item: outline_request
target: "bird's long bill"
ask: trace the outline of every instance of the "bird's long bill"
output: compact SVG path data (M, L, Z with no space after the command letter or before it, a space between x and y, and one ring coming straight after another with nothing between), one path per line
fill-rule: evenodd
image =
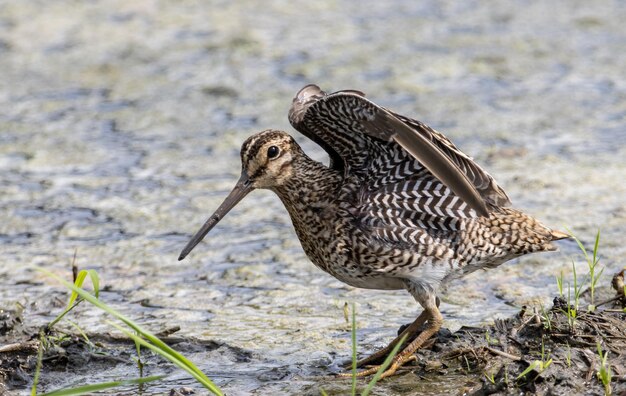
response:
M191 251L211 230L230 210L250 192L254 189L248 177L244 171L242 175L233 189L227 197L214 213L204 224L198 232L194 235L181 252L178 261L183 260Z

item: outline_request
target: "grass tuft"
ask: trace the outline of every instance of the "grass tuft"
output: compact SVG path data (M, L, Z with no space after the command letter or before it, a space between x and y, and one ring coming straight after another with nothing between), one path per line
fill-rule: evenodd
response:
M563 280L564 276L563 275L563 271L561 271L559 277L556 277L557 287L557 288L559 292L559 296L562 298L564 297L563 292Z
M591 312L595 311L596 307L595 302L595 295L596 287L604 269L599 267L600 230L598 230L595 237L593 249L589 252L580 240L565 226L572 239L576 242L586 261L588 270L585 278L578 276L575 262L572 258L573 288L573 297L572 294L572 289L568 281L567 286L567 309L563 310L567 317L571 334L575 332L576 321L580 308L580 302L583 288L587 283L590 294L590 299L587 310ZM564 277L562 272L556 278L557 287L560 297L564 299Z
M219 388L194 364L181 354L170 347L153 334L122 314L112 308L97 298L99 286L99 279L95 270L81 271L73 284L46 270L39 268L39 271L57 280L72 292L68 306L47 328L49 329L71 310L81 302L86 301L121 321L127 326L134 331L135 334L116 324L110 323L115 327L130 337L137 344L150 349L159 355L169 360L176 365L186 371L207 389L216 395L222 396L223 394ZM96 297L80 287L89 273ZM145 383L148 378L152 381L163 377L150 377L144 379L130 380L139 385ZM122 383L127 384L123 381L119 381L106 384ZM34 381L33 388L36 393L36 381ZM75 394L78 393L63 393L63 395ZM104 384L96 384L93 386L99 386ZM52 395L60 395L53 392Z
M605 396L609 396L612 395L612 391L611 384L612 374L609 362L608 361L608 350L603 355L602 349L600 343L597 343L597 348L598 354L600 358L600 367L597 373L598 378L604 387Z
M549 355L545 353L544 344L543 338L542 337L541 350L541 360L536 360L531 363L519 376L518 374L517 380L518 380L524 377L533 370L537 371L539 376L544 371L552 364L553 360Z
M600 260L599 256L600 234L600 230L597 231L594 242L593 248L591 252L588 251L580 240L567 228L568 232L577 244L584 256L588 269L588 277L590 296L590 301L589 310L591 311L595 310L595 290L598 282L605 268L599 269L598 265ZM578 303L578 298L576 298L576 303ZM575 279L577 275L574 273Z

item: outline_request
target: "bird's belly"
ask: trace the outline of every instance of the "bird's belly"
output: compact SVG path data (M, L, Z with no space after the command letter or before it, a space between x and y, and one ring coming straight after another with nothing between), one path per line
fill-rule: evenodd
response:
M342 262L341 258L337 257L335 262L328 262L324 260L320 260L319 256L309 255L309 257L315 265L340 281L354 287L367 289L388 290L398 290L404 288L404 284L401 278L390 276L387 274L381 274L361 271L359 264Z
M367 289L386 290L397 290L404 289L404 285L403 280L399 278L389 277L351 277L347 278L334 275L337 279L349 285L354 287Z
M336 221L331 222L327 219L317 218L308 223L294 220L295 229L304 251L313 264L342 282L354 287L370 289L389 290L395 290L404 289L404 284L402 278L386 273L377 271L379 257L369 249L368 243L354 236L362 235L361 231L353 227L349 217L332 212L331 214ZM356 249L362 250L357 254ZM385 260L381 256L379 260Z
M367 289L390 290L398 290L404 288L404 284L402 279L385 273L381 273L373 270L372 266L358 261L349 253L349 249L344 249L341 243L336 240L327 243L313 244L303 243L303 247L307 255L314 265L331 275L342 282L354 287Z

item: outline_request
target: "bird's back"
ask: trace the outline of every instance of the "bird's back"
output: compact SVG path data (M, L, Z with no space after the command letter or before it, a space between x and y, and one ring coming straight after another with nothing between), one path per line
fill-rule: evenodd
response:
M335 199L326 211L326 237L322 238L306 230L306 224L301 224L299 235L310 257L323 250L329 262L320 264L319 254L314 262L349 284L349 276L363 279L394 278L417 280L435 288L440 281L449 276L498 265L507 260L531 252L554 249L549 242L566 236L551 230L529 216L511 208L509 198L493 177L443 135L421 122L392 112L366 99L362 93L355 91L341 91L327 95L318 86L308 85L296 94L288 118L295 128L322 146L331 158L331 169L343 175L341 191L331 193ZM312 241L326 239L313 250Z

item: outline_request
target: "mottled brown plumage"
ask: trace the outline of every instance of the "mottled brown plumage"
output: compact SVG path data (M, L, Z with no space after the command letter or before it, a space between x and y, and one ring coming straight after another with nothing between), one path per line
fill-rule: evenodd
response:
M330 155L330 167L308 158L291 136L282 131L266 130L247 139L241 147L242 176L231 194L186 246L178 259L183 259L191 250L234 205L254 188L266 188L275 192L286 207L305 252L316 266L353 287L376 289L406 289L424 309L421 316L387 347L363 361L359 365L377 362L405 335L413 339L396 357L384 376L392 375L430 337L440 328L442 321L437 305L436 293L445 282L478 269L495 267L508 260L529 253L556 249L550 242L567 236L548 228L529 216L510 207L510 200L492 177L442 135L421 122L396 114L369 101L359 91L342 91L327 95L316 86L310 85L297 92L288 118L296 129L322 146ZM366 375L376 372L375 367L360 373ZM419 335L418 330L425 321L429 323Z

